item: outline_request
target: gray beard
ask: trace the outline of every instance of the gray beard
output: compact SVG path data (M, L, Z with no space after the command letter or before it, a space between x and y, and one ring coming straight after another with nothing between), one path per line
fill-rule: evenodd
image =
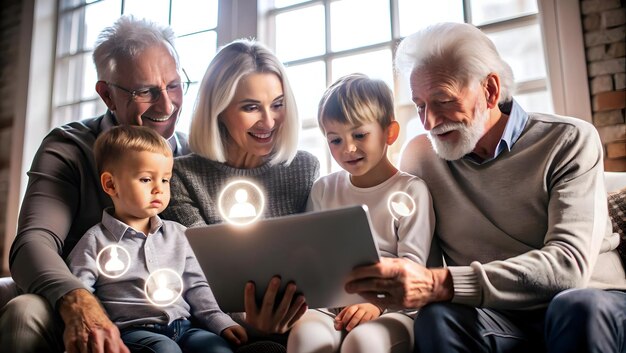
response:
M477 103L474 113L474 119L470 125L466 125L460 122L456 123L447 123L434 128L427 134L435 151L441 158L451 161L457 160L473 151L479 141L485 133L485 125L489 118L489 110L479 108ZM449 142L438 139L436 134L456 130L460 136L458 142Z

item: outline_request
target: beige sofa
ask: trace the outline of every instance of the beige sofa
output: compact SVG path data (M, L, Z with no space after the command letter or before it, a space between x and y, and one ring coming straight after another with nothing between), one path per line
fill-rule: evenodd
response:
M605 185L607 192L617 191L622 189L626 187L626 172L604 172L605 180Z

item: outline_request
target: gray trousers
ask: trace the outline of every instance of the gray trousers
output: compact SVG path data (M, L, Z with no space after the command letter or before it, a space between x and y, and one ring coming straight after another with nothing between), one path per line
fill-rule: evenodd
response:
M3 351L15 353L54 352L63 352L63 323L60 317L53 309L45 298L34 294L19 294L17 288L11 278L0 278L0 345Z

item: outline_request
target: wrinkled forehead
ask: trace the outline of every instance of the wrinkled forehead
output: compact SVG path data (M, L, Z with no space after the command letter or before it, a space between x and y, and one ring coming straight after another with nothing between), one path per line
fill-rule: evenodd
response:
M135 55L122 57L117 60L117 68L112 75L115 82L123 82L136 85L155 85L166 84L172 81L180 79L178 63L174 53L165 44L159 44L146 47L140 52Z
M440 93L454 93L462 91L467 87L467 83L459 75L453 68L446 67L445 65L423 65L412 70L410 77L410 86L413 96L423 99L424 96L429 96Z

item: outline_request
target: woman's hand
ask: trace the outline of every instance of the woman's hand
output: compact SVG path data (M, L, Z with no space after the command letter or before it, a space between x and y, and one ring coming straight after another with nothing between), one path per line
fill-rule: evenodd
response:
M399 258L382 258L380 262L373 265L358 267L350 274L346 287L347 293L357 293L373 304L386 308L397 308L418 309L432 302L452 300L454 292L452 278L449 271L445 268L429 269L410 260Z
M59 312L65 324L63 338L67 353L129 353L129 351L121 339L119 330L110 320L98 301L93 295L86 290L82 289L77 289L68 293L62 297L59 302Z
M357 304L345 307L335 318L335 329L339 331L344 329L350 331L360 324L377 318L382 314L382 310L378 306L368 303L364 303L360 304Z
M273 277L270 282L264 295L262 303L260 308L257 307L255 296L255 287L254 283L250 282L246 284L244 296L246 316L246 322L253 327L262 333L268 334L277 333L286 333L304 313L307 309L306 302L304 296L298 294L294 300L296 289L296 285L290 282L286 287L285 292L278 306L276 306L276 296L280 287L280 277Z
M238 325L234 325L223 330L221 336L231 343L235 345L235 346L239 346L246 343L248 339L246 331L242 326Z

